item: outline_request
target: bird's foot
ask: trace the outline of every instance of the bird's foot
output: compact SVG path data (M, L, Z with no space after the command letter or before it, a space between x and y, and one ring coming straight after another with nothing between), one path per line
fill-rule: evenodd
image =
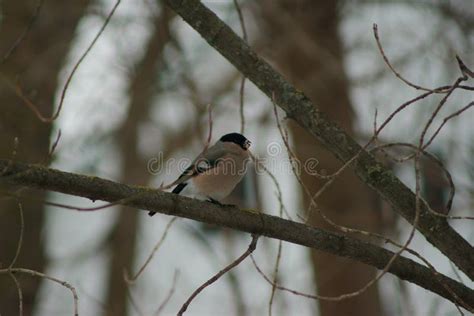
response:
M217 205L225 207L237 207L236 205L232 204L224 204L210 197L208 197L208 201Z
M219 202L220 201L214 199L210 197L208 197L208 201L214 204L216 204L222 206L223 206L223 204Z
M234 204L221 204L222 206L227 207L238 208L238 206Z
M247 209L242 209L240 210L256 214L261 214L261 212L259 210L251 208L245 208Z

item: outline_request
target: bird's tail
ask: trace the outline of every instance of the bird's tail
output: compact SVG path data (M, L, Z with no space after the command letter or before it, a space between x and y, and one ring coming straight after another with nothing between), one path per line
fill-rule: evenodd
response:
M181 183L177 185L172 191L173 192L171 193L178 194L186 187L187 183ZM156 212L151 211L147 214L150 216L152 216L156 214Z
M179 194L187 185L188 184L184 182L179 184L173 189L172 193Z

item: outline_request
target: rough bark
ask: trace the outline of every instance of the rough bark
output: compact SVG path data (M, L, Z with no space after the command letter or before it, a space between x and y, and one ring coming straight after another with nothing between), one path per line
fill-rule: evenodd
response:
M337 158L343 162L347 162L359 153L358 159L352 164L353 169L358 176L390 204L394 210L404 217L408 222L413 222L416 212L415 194L406 186L389 170L376 160L374 156L363 150L361 146L304 95L294 87L268 64L264 61L221 20L198 0L164 0L168 5L177 13L210 44L270 98L274 97L276 104L285 111L288 117L292 119L317 139ZM461 271L474 280L474 247L454 230L445 219L431 214L423 204L420 208L420 215L417 228L433 246L437 248L451 260Z
M51 128L51 124L43 124L22 102L14 90L16 83L20 84L25 95L33 101L44 116L50 116L53 110L55 94L58 88L58 76L72 42L77 24L89 2L84 0L71 3L60 0L45 1L39 15L35 14L39 1L2 1L0 9L2 13L0 31L0 71L2 79L0 86L0 157L5 158L11 157L14 150L14 138L18 137L17 159L33 162L45 162L48 158ZM23 201L25 225L22 250L15 266L43 271L45 266L43 235L44 206L41 202ZM0 265L5 267L9 265L14 257L20 232L20 219L17 201L1 199L0 204ZM14 283L2 277L0 284L0 315L16 315L18 311L18 294ZM23 276L19 278L23 293L23 306L25 315L31 315L34 308L35 300L41 279ZM45 192L38 192L36 196L41 199L45 196Z
M0 183L12 185L20 185L84 197L95 201L99 200L117 203L138 209L187 218L207 223L231 228L250 233L254 233L308 247L347 258L382 269L384 268L393 255L393 252L372 244L349 237L336 234L274 216L240 210L234 207L220 206L210 203L148 188L123 184L95 177L75 174L52 169L37 165L32 165L0 159L0 168L3 172ZM453 297L446 289L444 285L449 286L474 311L474 291L462 284L443 275L436 276L427 268L405 257L398 257L388 271L401 279L418 285L449 300L454 301Z

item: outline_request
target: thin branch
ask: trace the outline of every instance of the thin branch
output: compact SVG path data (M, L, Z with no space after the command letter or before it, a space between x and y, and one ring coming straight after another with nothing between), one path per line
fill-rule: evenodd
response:
M276 283L269 278L261 269L256 262L253 256L251 256L252 263L257 271L267 283L279 290L291 293L292 294L310 299L317 300L321 300L337 302L345 299L359 295L363 291L369 286L375 282L374 278L371 284L368 284L361 289L352 293L344 294L337 296L324 296L316 294L312 294L306 293L289 288ZM467 309L473 312L474 310L470 305L466 305Z
M16 40L10 48L4 55L0 61L0 65L4 64L7 60L12 54L20 45L25 38L26 38L36 21L40 14L40 12L44 2L44 0L38 0L35 7L34 11L27 25L21 34Z
M269 176L273 183L276 189L276 192L277 198L280 203L281 208L280 209L282 212L280 212L280 217L283 217L282 214L283 213L287 216L288 219L293 220L291 215L288 212L288 211L283 203L282 204L283 195L280 184L279 183L274 174L262 163L261 159L260 159L253 154L254 153L249 152L249 154L257 169L262 168L265 173Z
M407 85L415 89L420 90L426 91L434 93L441 93L445 92L446 89L439 90L435 90L427 88L414 84L408 80L403 77L399 72L397 72L388 59L383 48L379 37L377 24L373 23L373 31L377 46L383 59L385 63L394 74L394 75L402 81Z
M273 284L277 284L279 269L281 259L282 249L282 242L281 239L278 243L278 247L277 256L275 261L275 265L273 273ZM269 301L268 312L268 316L272 316L272 308L275 295L276 291L276 286L272 285L271 293Z
M449 120L458 116L473 106L474 106L474 101L471 102L462 108L445 117L440 125L423 147L423 149L425 149L429 146L439 133L440 131Z
M241 80L240 88L239 92L240 100L240 106L239 110L241 121L240 133L243 134L244 134L245 130L245 122L244 103L244 93L246 77L244 75Z
M130 288L127 288L127 289L126 293L128 298L130 302L132 307L136 313L140 316L144 316L145 315L143 311L142 311L139 303L134 298Z
M9 274L15 284L16 288L17 288L19 303L19 316L23 316L23 295L20 283L19 282L14 274L15 273L10 272Z
M168 232L171 227L178 217L173 217L168 223L166 226L164 231L161 237L154 247L145 262L134 276L130 277L127 272L128 271L124 270L124 280L129 284L133 284L137 279L143 272L147 266L151 261L156 253L163 243L166 238Z
M210 145L211 140L212 138L213 126L212 109L212 105L210 104L209 103L207 107L208 115L208 136L203 150L201 154L202 155L206 152Z
M238 258L230 264L216 274L195 290L192 294L182 306L177 315L182 316L187 309L192 300L203 290L210 285L215 282L222 276L233 268L239 264L250 255L251 255L256 248L257 242L260 235L252 234L252 239L249 245L247 250Z
M61 129L59 129L58 132L57 136L49 152L48 157L50 159L52 158L54 153L56 149L61 137Z
M238 0L233 0L233 2L239 18L240 24L242 31L242 35L244 42L246 42L248 45L248 38L245 23L240 5L239 6Z
M449 211L451 208L455 191L454 183L451 175L444 165L436 156L426 151L422 150L423 154L439 166L443 171L448 181L451 188L446 207ZM436 216L442 217L448 219L452 219L459 220L461 219L474 220L474 216L456 216L448 215L444 214L432 209L426 201L422 197L421 200L429 211L431 213ZM407 147L416 150L418 149L415 145L408 143L398 143L393 143L383 144L375 147L370 150L375 151L393 147ZM392 158L395 162L404 162L408 158L412 157L412 155L408 156L399 160Z
M47 156L44 160L43 164L45 165L49 165L53 159L53 156L56 149L58 145L61 138L61 129L58 129L58 132L56 138L51 147Z
M283 242L279 239L278 246L277 255L275 261L275 265L273 275L273 281L276 282L278 278L279 269L282 256L282 246ZM272 316L272 308L275 295L276 289L275 287L272 287L271 293L269 301L269 311L268 309L269 316ZM278 195L278 201L280 206L279 209L279 216L283 218L283 213L285 209L286 209L282 199L281 192L281 190Z
M64 287L70 290L73 296L74 306L74 316L78 316L79 315L78 310L78 298L77 293L74 287L67 282L50 276L40 272L28 269L22 268L9 268L5 269L0 269L0 274L13 274L20 273L27 274L32 276L41 278L49 280L59 284Z
M179 271L177 270L175 270L173 277L172 285L167 295L162 302L154 314L155 316L159 316L163 310L166 306L173 295L175 293L177 280L179 275Z
M420 136L419 141L419 148L421 149L425 148L424 145L424 139L426 134L429 127L432 123L439 112L446 103L449 97L455 90L460 84L463 81L467 80L467 78L461 77L459 77L446 93L438 104L437 106L430 116L429 120L428 121L425 125Z
M242 76L240 87L239 95L240 97L240 111L241 124L240 133L244 135L245 128L245 124L244 103L244 93L246 76ZM238 2L238 0L233 0L233 2L237 12L242 31L243 40L248 44L248 40L246 28L245 23L243 16L242 11Z
M456 55L456 59L460 68L460 70L463 75L463 76L467 78L467 77L474 78L474 71L468 68L458 55Z
M59 103L58 108L54 114L50 117L46 117L42 115L37 106L26 97L23 92L20 86L18 84L15 89L17 94L23 101L36 115L41 122L46 123L50 123L57 119L60 113L63 106L66 94L68 90L70 84L77 70L83 61L87 56L103 33L119 5L122 0L117 0L105 20L98 32L92 41L74 65L70 73L67 78L64 86L62 90Z
M12 268L15 264L18 258L21 251L22 246L23 242L24 228L24 217L22 204L19 200L18 202L18 206L20 218L20 230L19 239L17 245L16 251L14 257L11 262L8 268Z

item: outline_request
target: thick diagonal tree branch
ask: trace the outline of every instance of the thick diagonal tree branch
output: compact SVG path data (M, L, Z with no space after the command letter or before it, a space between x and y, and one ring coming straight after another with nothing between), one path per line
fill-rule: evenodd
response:
M273 216L242 211L234 207L221 206L149 188L128 185L94 177L69 173L37 165L31 165L5 160L0 160L0 186L5 187L22 186L59 192L91 199L112 202L117 202L134 208L187 218L211 224L223 226L250 233L254 233L323 251L343 257L352 259L375 267L382 270L395 253L378 246L352 238L331 233L305 225ZM389 272L404 280L414 283L451 301L459 303L446 288L448 287L466 304L474 308L474 291L460 283L443 275L434 276L431 270L405 257L398 257L390 267Z
M355 172L361 179L392 205L392 207L408 221L412 223L415 217L416 204L415 194L406 186L389 170L379 163L343 130L330 120L302 93L298 91L267 63L258 56L254 51L221 20L198 0L166 0L165 2L205 39L210 44L270 98L274 98L275 103L284 110L289 118L293 119L315 137L342 162L347 162L359 154L358 158L353 164ZM417 229L424 235L426 239L443 253L474 281L474 247L455 231L444 218L435 216L429 212L425 205L421 205Z

